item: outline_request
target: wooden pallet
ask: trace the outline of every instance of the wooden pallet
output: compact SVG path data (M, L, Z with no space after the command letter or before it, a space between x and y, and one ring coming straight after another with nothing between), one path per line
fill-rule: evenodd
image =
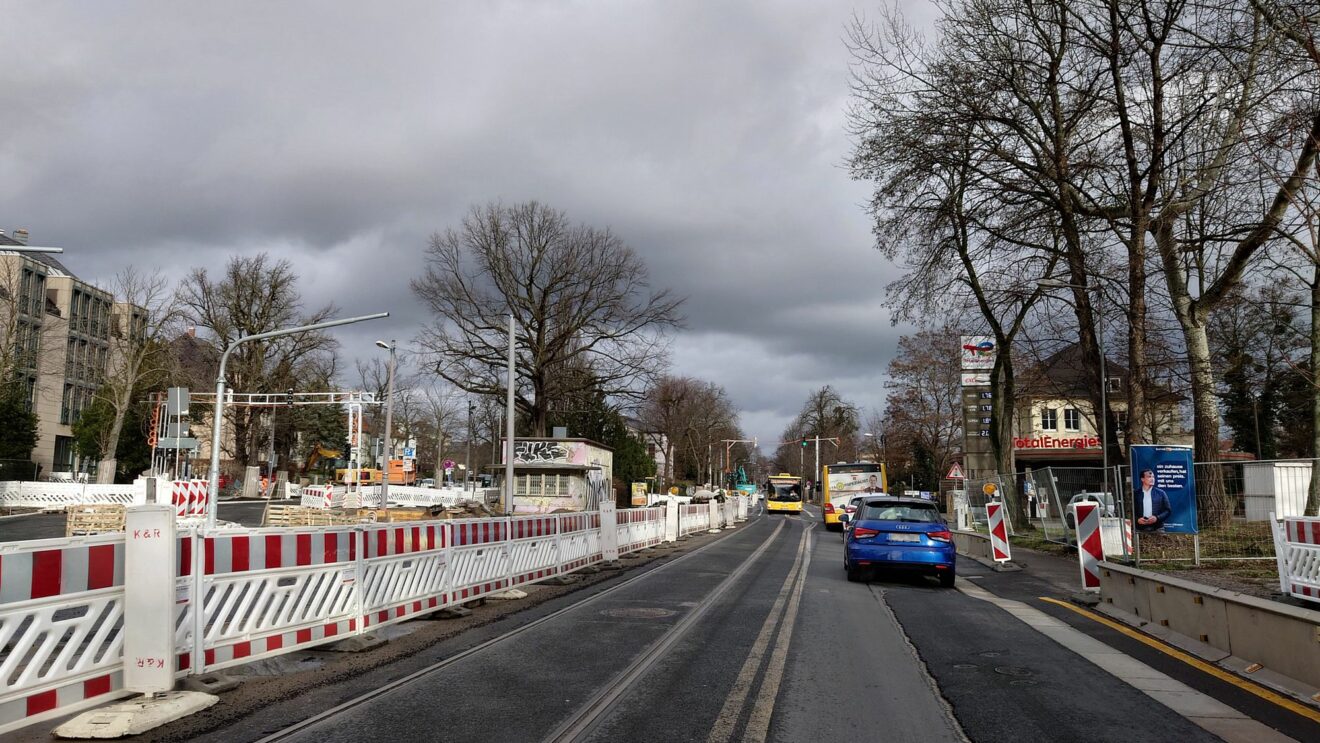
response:
M71 506L66 509L66 536L76 536L121 531L125 530L125 506L121 504L90 504L86 505Z

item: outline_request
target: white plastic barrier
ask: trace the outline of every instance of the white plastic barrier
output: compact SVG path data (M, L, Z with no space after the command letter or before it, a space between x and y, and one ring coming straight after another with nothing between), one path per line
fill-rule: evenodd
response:
M618 549L620 555L661 544L664 540L665 511L664 507L623 509L617 511Z
M0 733L122 696L123 632L118 620L123 615L125 534L118 533L101 535L0 544L0 645L5 651L0 657Z
M51 509L64 509L70 506L97 504L111 504L134 505L145 503L146 492L145 481L139 480L134 483L121 485L111 484L92 484L73 482L24 482L8 481L0 484L0 506Z
M389 490L389 501L391 505L410 507L454 506L463 501L480 499L481 495L459 488L444 488L438 489L396 485L390 485ZM379 492L378 487L371 497L378 498Z
M680 520L679 535L683 537L708 530L710 522L710 511L708 506L704 504L688 504L679 504Z
M605 560L608 542L617 541L619 553L657 545L664 539L665 508L603 512L351 526L217 530L203 536L193 529L144 531L3 544L0 550L0 647L0 734L126 694L125 663L155 671L154 678L198 674L333 641L515 586L537 582ZM174 606L173 658L156 631L151 656L125 659L125 626L141 624L125 610L125 563L129 552L135 555L129 562L171 565L133 576L133 595L167 593ZM129 511L134 517L160 505Z
M301 489L300 498L300 505L306 507L330 509L328 508L346 508L347 492L346 488L336 488L330 485L322 485L318 486L306 486Z
M1271 512L1270 521L1272 526L1281 591L1288 595L1314 602L1320 602L1320 518L1288 517L1279 522Z

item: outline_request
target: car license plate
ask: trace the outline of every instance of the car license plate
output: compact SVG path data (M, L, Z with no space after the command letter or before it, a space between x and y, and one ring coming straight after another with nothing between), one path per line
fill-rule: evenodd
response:
M889 534L889 541L896 542L920 542L920 535L916 534L900 533Z

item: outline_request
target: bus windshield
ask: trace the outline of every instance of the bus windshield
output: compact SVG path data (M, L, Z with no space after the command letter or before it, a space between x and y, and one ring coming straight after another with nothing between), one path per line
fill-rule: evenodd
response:
M775 501L797 502L802 500L800 484L794 483L792 484L775 484L772 491L769 495L769 499Z

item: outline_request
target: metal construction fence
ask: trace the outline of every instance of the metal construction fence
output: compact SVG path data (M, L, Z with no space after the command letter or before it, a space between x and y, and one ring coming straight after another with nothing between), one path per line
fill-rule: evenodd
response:
M1077 541L1069 506L1084 499L1102 504L1102 533L1106 554L1140 561L1275 560L1271 515L1278 519L1304 516L1315 460L1300 460L1244 461L1194 463L1198 530L1197 534L1150 533L1132 529L1136 494L1130 466L1124 465L1108 468L1069 468L1049 467L1022 473L1036 513L1030 514L1048 540L1070 545Z
M173 507L164 504L129 507L125 532L0 544L0 727L0 734L129 694L167 691L178 679L322 644L423 615L513 587L541 581L681 537L681 533L731 527L751 506L743 497L694 509L672 502L660 507L618 510L606 503L599 511L528 516L319 527L203 530L177 524ZM173 606L173 632L150 629L161 617L159 606Z

